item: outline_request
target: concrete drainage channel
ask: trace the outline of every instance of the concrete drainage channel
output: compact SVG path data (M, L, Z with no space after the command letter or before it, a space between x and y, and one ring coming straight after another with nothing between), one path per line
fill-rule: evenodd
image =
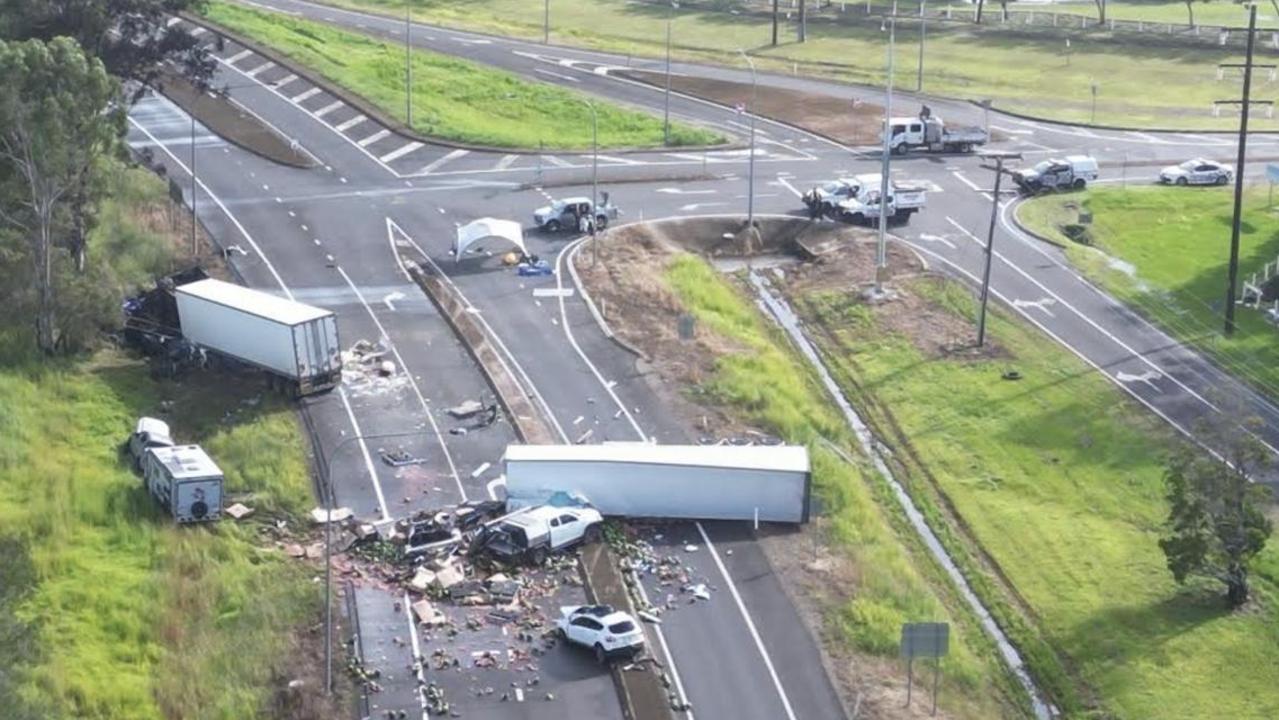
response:
M980 622L982 627L994 641L1006 666L1011 670L1029 695L1035 716L1040 720L1051 720L1056 714L1044 701L1041 693L1027 671L1023 660L976 594L929 526L901 484L897 481L882 456L879 443L835 382L815 349L803 332L798 318L786 302L771 291L767 279L751 270L749 278L758 298L770 317L784 330L811 365L816 369L826 389L839 407L877 471L884 477L911 524L930 552L944 569Z

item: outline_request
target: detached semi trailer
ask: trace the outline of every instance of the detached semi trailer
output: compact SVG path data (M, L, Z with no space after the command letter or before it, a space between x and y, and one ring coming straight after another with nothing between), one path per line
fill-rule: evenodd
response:
M811 475L807 448L800 446L688 446L639 443L607 443L592 445L509 445L504 458L507 500L510 509L555 502L557 498L581 496L604 515L658 518L752 520L797 523L808 522L811 491Z
M203 349L261 369L276 383L299 397L330 390L340 383L342 364L336 317L329 311L215 279L207 279L175 287L182 336Z

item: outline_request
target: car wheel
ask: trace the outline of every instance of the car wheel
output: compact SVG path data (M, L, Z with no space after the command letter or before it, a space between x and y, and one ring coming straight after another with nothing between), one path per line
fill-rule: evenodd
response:
M1225 174L1220 174L1217 179L1217 185L1224 185L1230 182L1230 177Z
M550 220L544 226L547 232L554 233L558 233L561 229L561 223L557 220Z
M1085 179L1079 178L1074 180L1072 187L1077 190L1081 190L1085 188L1086 184Z
M529 559L532 564L540 566L547 560L547 551L543 548L536 548L529 552Z
M852 223L860 225L865 223L866 217L861 213L854 213L850 219Z
M1179 186L1187 186L1188 182L1187 178L1183 177L1179 177L1181 178L1177 178L1176 183Z
M595 656L597 661L601 664L607 663L607 654L602 646L597 643L594 647Z

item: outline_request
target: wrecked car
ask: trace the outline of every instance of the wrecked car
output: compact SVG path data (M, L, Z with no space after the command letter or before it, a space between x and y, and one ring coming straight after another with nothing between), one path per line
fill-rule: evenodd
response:
M556 621L559 633L569 642L593 649L597 660L602 663L616 656L633 656L643 649L645 641L644 635L637 622L629 614L619 611L608 605L561 606L561 615Z
M596 509L588 507L562 507L543 505L520 510L498 519L485 527L478 541L478 547L496 559L506 562L518 562L527 561L540 566L552 552L597 540L601 532L603 518Z

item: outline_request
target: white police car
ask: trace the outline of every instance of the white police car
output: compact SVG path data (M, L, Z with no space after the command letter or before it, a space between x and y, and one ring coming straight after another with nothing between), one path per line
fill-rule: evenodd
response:
M1202 184L1225 185L1233 180L1233 168L1217 162L1200 158L1196 158L1177 165L1163 168L1160 172L1159 181L1164 184L1173 184L1181 186L1196 184Z

